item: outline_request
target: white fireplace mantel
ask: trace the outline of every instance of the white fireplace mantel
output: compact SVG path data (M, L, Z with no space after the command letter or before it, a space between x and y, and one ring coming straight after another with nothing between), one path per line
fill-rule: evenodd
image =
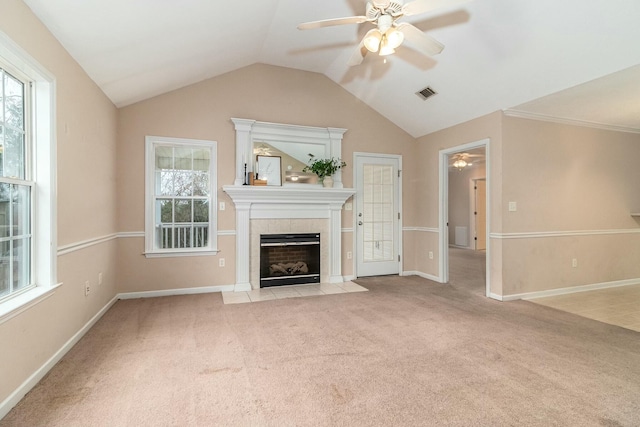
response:
M252 289L250 281L250 219L259 219L323 218L329 220L330 272L329 282L334 283L343 282L341 263L341 211L345 201L355 193L355 189L341 188L326 188L310 185L287 187L249 186L227 185L222 188L234 202L236 213L236 291L248 291Z

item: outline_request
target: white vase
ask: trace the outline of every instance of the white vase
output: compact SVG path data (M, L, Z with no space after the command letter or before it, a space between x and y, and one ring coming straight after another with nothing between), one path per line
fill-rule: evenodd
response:
M332 188L334 183L334 181L332 177L330 176L325 176L323 180L323 187L328 188Z

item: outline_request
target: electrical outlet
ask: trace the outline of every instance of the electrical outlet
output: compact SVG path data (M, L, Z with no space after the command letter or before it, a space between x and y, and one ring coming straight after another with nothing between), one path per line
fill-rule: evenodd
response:
M219 261L219 267L225 267L225 260L224 258L220 258Z
M90 292L90 283L91 282L87 281L85 283L85 296L88 296Z
M349 203L345 203L345 210L348 211L352 211L352 209L353 207L351 202L347 202Z
M429 251L428 255L429 257L429 259L434 259L434 255L433 251Z
M573 258L572 261L572 266L573 268L577 268L578 266L578 262L577 258Z
M517 210L517 202L513 201L512 201L508 203L508 210L511 212L516 212Z
M100 272L98 274L98 285L102 285L103 281L103 274L104 273Z
M353 252L349 251L347 253L347 259L352 259L352 253Z

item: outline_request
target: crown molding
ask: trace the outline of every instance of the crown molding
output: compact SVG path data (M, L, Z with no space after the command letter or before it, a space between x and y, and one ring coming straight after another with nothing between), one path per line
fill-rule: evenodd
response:
M510 117L522 118L526 119L550 122L561 124L585 127L611 131L631 133L640 133L640 129L622 126L612 125L602 123L566 118L535 113L512 109L503 110L503 114Z

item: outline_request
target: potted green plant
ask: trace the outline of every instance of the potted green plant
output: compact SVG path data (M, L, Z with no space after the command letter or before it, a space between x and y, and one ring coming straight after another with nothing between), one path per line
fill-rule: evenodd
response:
M333 187L333 180L331 176L338 170L346 166L346 163L338 159L333 158L325 159L317 159L313 154L309 154L310 158L307 166L304 167L303 172L311 172L317 175L324 187Z

